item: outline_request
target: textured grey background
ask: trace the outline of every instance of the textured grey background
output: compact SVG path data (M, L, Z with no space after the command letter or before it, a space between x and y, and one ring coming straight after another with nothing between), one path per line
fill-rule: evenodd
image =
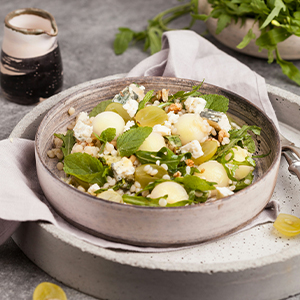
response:
M59 31L58 37L63 61L64 75L64 90L80 83L105 76L128 72L134 66L149 55L136 46L132 47L121 56L116 56L113 51L112 45L118 27L130 27L136 30L141 30L147 25L146 20L164 10L180 3L175 0L81 0L31 0L27 1L21 0L0 0L0 20L4 20L6 14L15 9L26 7L34 7L44 9L50 12L56 20ZM48 281L56 283L56 281L46 274L32 263L19 249L11 239L0 247L0 300L31 299L34 288L41 282ZM266 78L266 82L270 84L300 95L300 88L283 75L279 66L274 63L270 65L264 60L240 54L222 45L209 35L205 36L218 47L247 65L253 70ZM0 140L7 138L14 127L34 106L23 106L6 101L0 91ZM76 291L59 283L64 289L69 299L76 300L88 300L93 298ZM192 29L199 33L205 33L205 24L197 22ZM186 19L181 19L173 25L180 28L188 23ZM3 22L0 28L0 41L2 44L3 30ZM300 69L300 59L294 63ZM299 295L288 299L293 300L300 299Z

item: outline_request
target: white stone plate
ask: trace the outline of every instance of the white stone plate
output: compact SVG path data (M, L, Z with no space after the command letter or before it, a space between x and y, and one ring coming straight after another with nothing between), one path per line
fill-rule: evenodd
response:
M198 245L188 249L158 253L139 253L104 249L77 239L59 230L52 225L40 222L28 222L21 225L13 238L22 251L36 264L51 276L69 286L100 299L120 299L124 300L145 299L206 299L281 299L300 292L299 278L300 274L300 235L290 239L279 235L273 228L272 224L266 224L213 242ZM298 146L300 146L300 97L275 87L268 85L269 95L279 119L282 132ZM300 192L300 184L297 178L288 172L286 160L282 159L277 184L272 199L278 200L281 205L281 212L290 213L300 217L300 205L298 201ZM21 120L10 136L34 139L37 127L45 114L57 101L55 96L40 104ZM95 80L97 82L123 77L123 74ZM68 95L78 86L63 92Z

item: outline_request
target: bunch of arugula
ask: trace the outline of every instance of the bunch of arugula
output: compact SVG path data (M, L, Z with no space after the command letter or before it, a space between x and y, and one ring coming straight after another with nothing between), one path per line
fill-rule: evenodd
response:
M224 29L233 21L237 23L240 19L242 26L247 18L253 18L255 21L253 25L258 22L260 33L260 37L256 36L251 28L237 47L237 48L242 49L248 45L252 39L254 40L260 51L265 48L268 52L268 62L271 63L274 61L274 53L275 51L276 61L280 66L283 73L300 86L300 71L292 62L288 62L282 59L278 50L278 44L284 41L292 35L300 36L300 4L299 0L212 0L207 1L211 4L212 10L209 15L198 14L192 17L205 21L210 18L214 18L218 19L216 34L220 33Z
M150 50L151 55L161 49L161 37L163 32L173 29L167 26L171 21L185 15L190 15L191 19L190 25L182 29L190 29L196 20L206 21L210 18L214 18L218 19L218 23L216 33L219 33L233 21L242 20L242 26L247 18L253 18L258 25L261 33L259 37L254 34L251 28L237 48L241 49L247 46L251 40L255 40L260 52L263 48L268 51L268 63L274 62L274 51L275 53L276 61L281 67L283 74L299 85L300 85L300 72L296 66L291 62L286 61L281 58L277 45L285 40L292 35L300 36L300 0L206 0L213 6L210 15L198 14L198 0L191 0L190 2L175 7L162 12L152 19L148 20L148 27L143 31L134 31L129 28L121 27L116 35L114 43L114 50L117 55L121 54L127 49L130 44L140 41L144 41L144 51Z

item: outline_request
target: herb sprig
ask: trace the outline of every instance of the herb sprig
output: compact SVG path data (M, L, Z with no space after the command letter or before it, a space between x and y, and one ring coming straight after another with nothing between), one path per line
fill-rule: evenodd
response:
M189 25L182 29L190 29L193 25L196 19L190 14L196 15L198 12L198 0L191 0L189 3L183 4L166 10L160 13L150 20L148 20L148 25L146 29L142 31L135 31L129 28L125 27L120 27L119 31L116 35L114 43L114 50L117 55L119 55L125 52L130 44L133 44L140 41L144 41L144 51L150 49L150 53L153 54L157 52L161 49L161 38L164 31L173 30L169 26L170 22L181 17L185 15L191 15L191 20Z
M242 49L248 45L252 39L254 40L260 51L265 48L268 52L268 63L274 62L274 52L276 61L280 66L283 73L300 86L300 72L292 62L288 62L282 59L278 50L278 44L284 41L292 35L300 36L300 2L297 0L238 0L231 1L225 0L207 0L211 4L212 10L209 15L201 14L192 16L200 20L206 21L210 18L214 18L218 19L216 34L220 33L224 29L233 21L236 23L241 19L243 25L248 17L254 19L254 24L258 22L260 33L260 37L256 36L251 27L237 48Z
M142 31L135 31L126 27L120 27L114 42L114 50L117 55L124 53L130 45L140 41L144 41L144 51L150 49L150 53L153 54L161 50L161 38L164 31L173 30L169 27L169 23L182 16L189 15L191 19L189 26L181 29L191 29L196 20L206 21L210 18L214 18L218 19L216 34L220 33L223 29L227 27L232 21L236 23L240 20L242 25L245 23L246 18L252 18L255 22L259 24L260 36L256 36L251 28L237 47L237 48L242 49L248 45L252 39L254 40L260 51L265 48L268 52L268 63L276 62L281 67L283 74L300 86L300 70L291 62L283 60L278 50L278 44L284 41L292 35L300 36L300 4L299 0L206 0L212 5L212 12L208 15L198 13L198 0L191 0L190 2L171 8L160 13L152 19L148 20L148 25L146 29Z

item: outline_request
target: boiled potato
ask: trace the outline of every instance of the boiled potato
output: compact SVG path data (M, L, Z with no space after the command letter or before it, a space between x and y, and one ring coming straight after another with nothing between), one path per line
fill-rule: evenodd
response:
M96 116L93 121L92 123L93 127L93 131L99 136L101 135L102 131L103 131L109 128L115 128L116 130L116 139L123 131L125 126L125 122L123 118L118 114L114 112L110 111L104 111Z
M108 190L98 194L97 197L100 198L110 201L119 203L123 203L123 201L122 196L118 193L112 190Z
M242 148L239 146L234 146L236 147L232 148L234 155L234 160L239 162L243 162L247 156L252 156L252 154L247 151L248 150ZM233 155L230 153L225 156L226 161L227 160L229 160L229 158Z
M176 134L178 134L180 138L183 145L184 145L194 140L198 140L200 143L204 141L207 137L211 129L211 128L207 122L207 121L203 120L198 114L188 113L180 116L177 122L174 126L177 129Z
M150 134L145 140L138 150L147 151L151 151L156 152L160 150L161 148L166 146L165 141L161 134L155 132L151 132Z
M175 182L169 181L158 184L154 189L153 189L150 195L150 198L157 198L165 196L163 195L168 195L167 199L167 203L171 204L177 202L184 200L188 200L189 197L184 187L179 184Z
M247 156L252 156L252 154L247 151L247 150L240 147L241 146L237 146L232 149L234 153L234 160L240 162L246 161L245 160ZM251 172L254 170L254 167L246 165L241 165L236 169L234 177L238 180L240 180L244 178ZM225 158L228 161L231 156L231 154L227 154ZM231 168L232 166L229 162L228 167Z
M236 169L234 177L238 180L240 180L244 178L251 172L254 170L254 167L246 165L242 165L240 166Z
M198 166L200 173L195 173L195 175L210 182L215 182L217 187L225 187L229 186L229 179L227 175L226 171L222 164L216 161L212 160L210 160Z

